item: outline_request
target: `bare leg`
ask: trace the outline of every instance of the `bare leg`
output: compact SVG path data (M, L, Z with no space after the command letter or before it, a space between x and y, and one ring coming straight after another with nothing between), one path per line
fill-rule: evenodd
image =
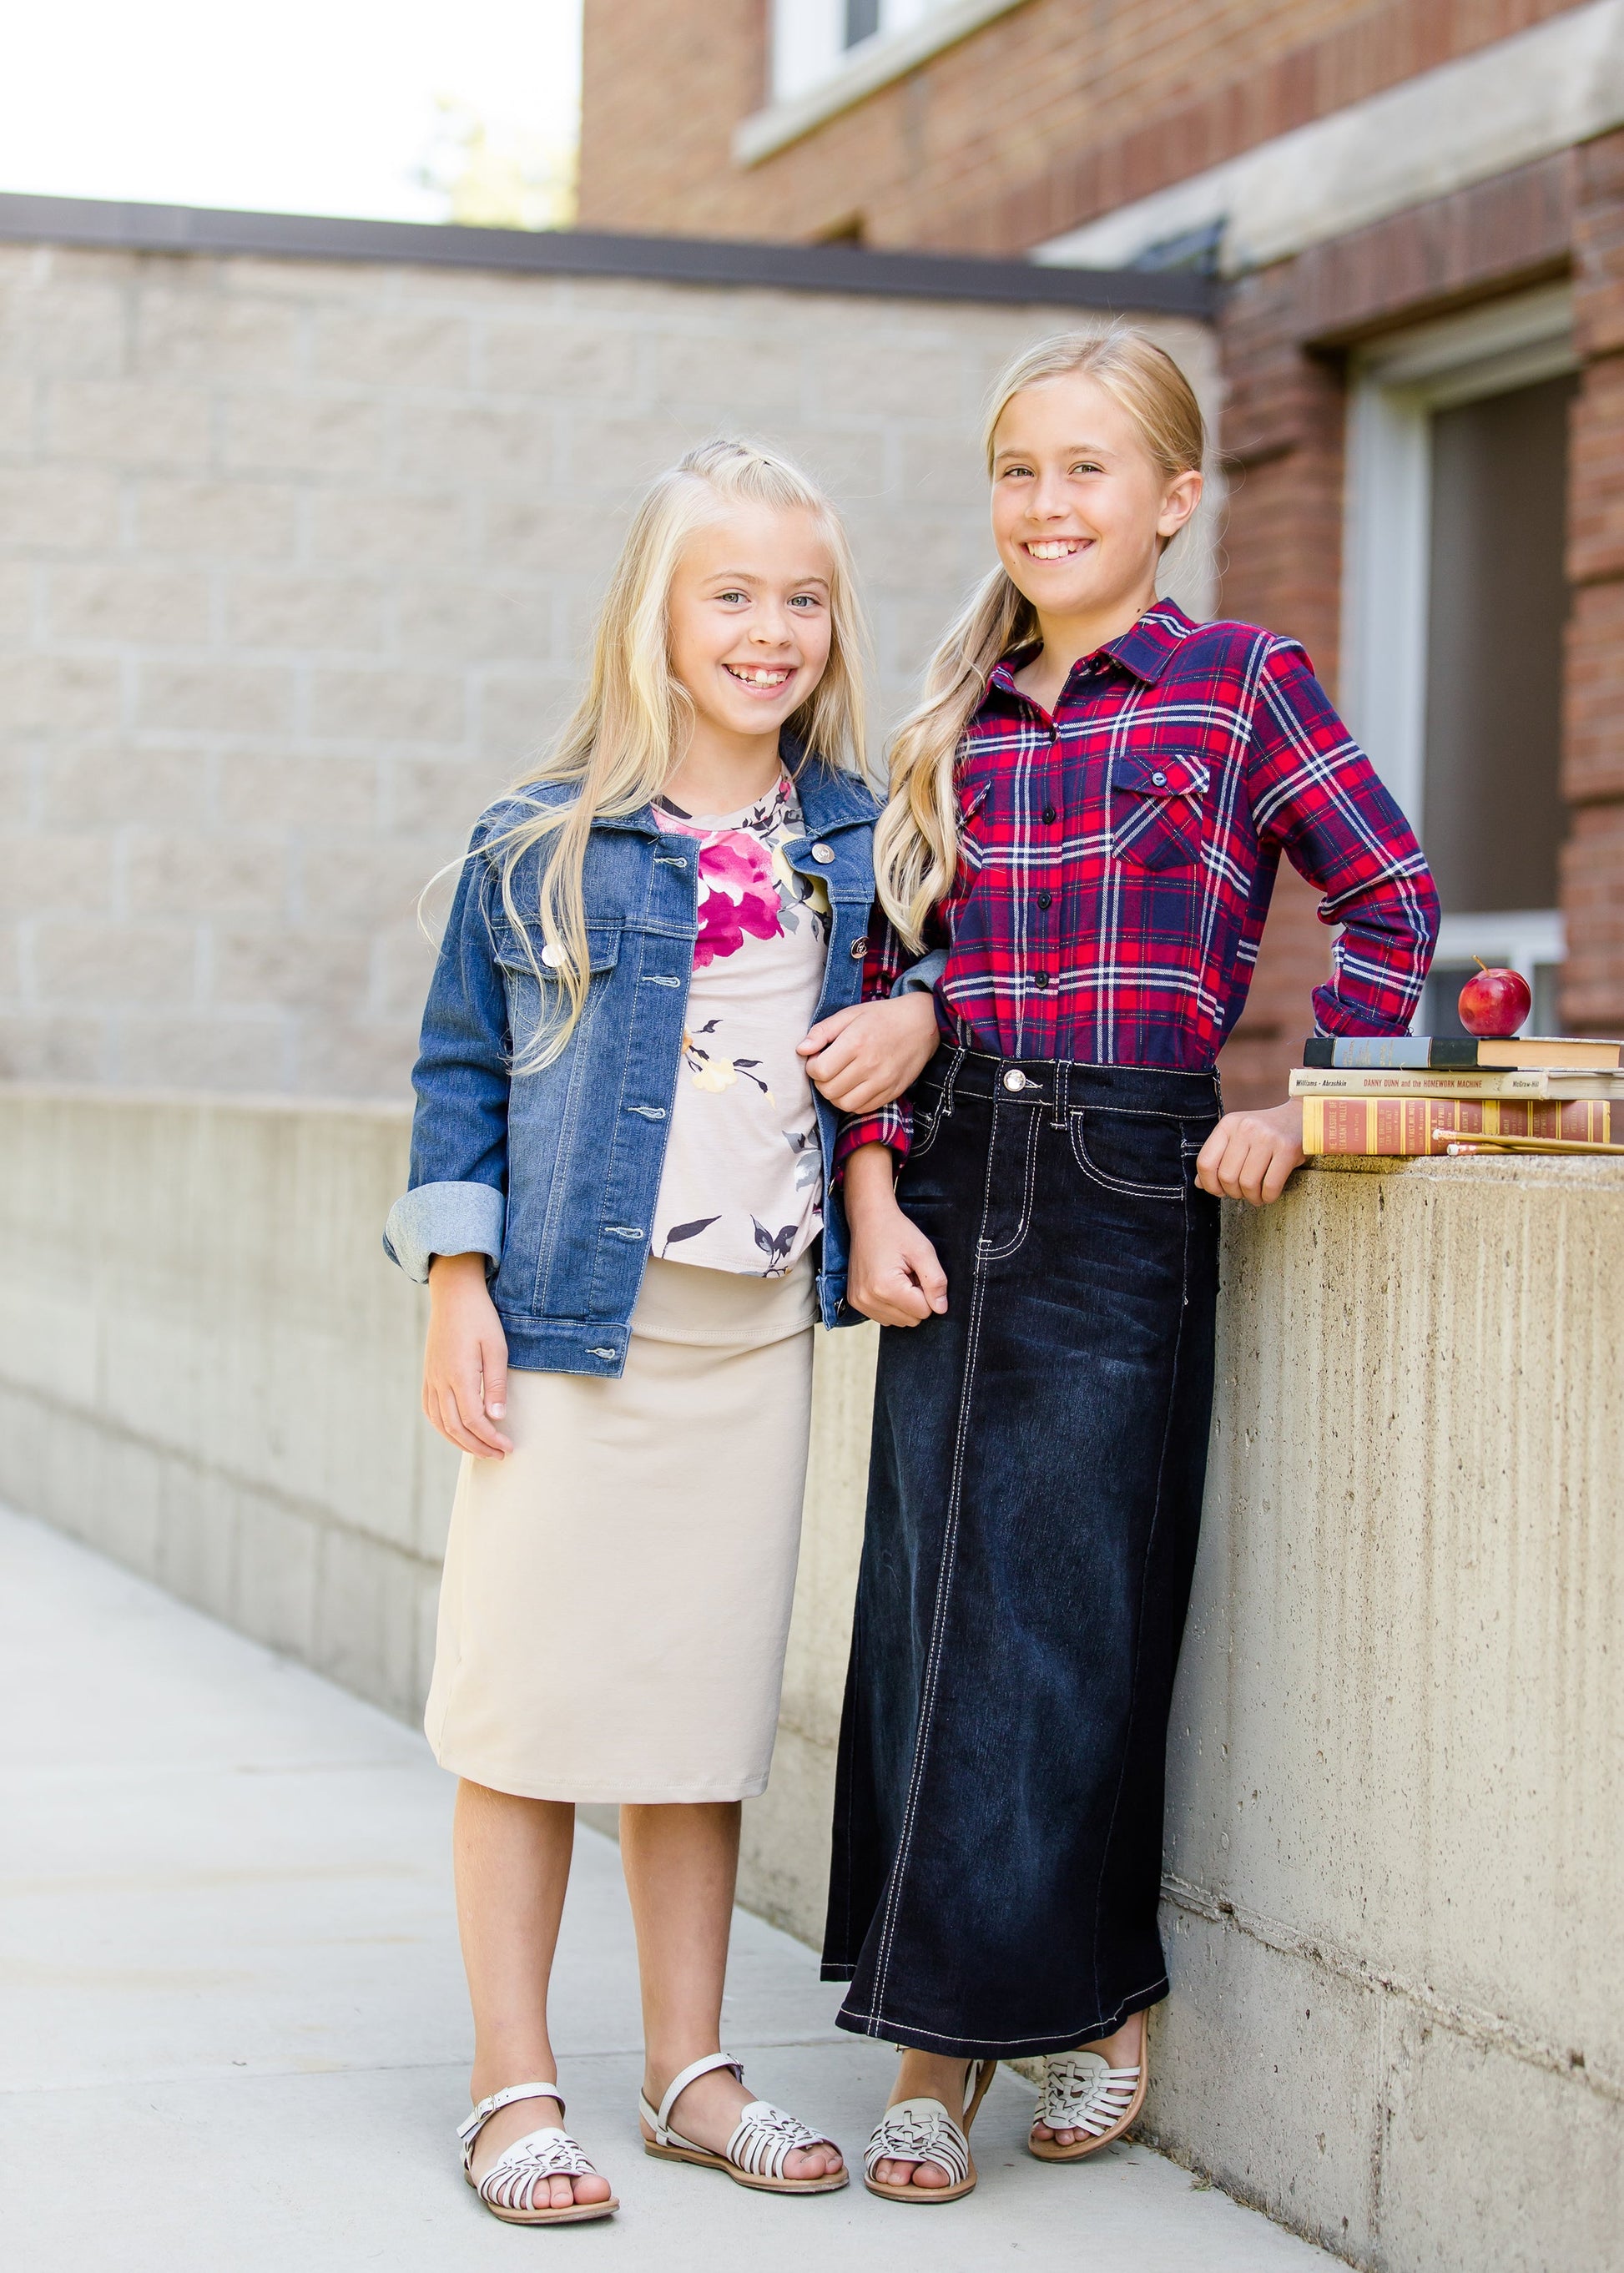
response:
M1100 2054L1113 2067L1130 2067L1142 2065L1144 2057L1146 2016L1143 2011L1134 2014L1112 2035L1078 2048ZM1053 2130L1041 2121L1033 2125L1033 2135L1041 2140L1054 2140L1063 2145L1071 2145L1086 2134L1073 2128Z
M895 2105L908 2098L929 2097L940 2101L957 2122L961 2117L970 2063L962 2059L932 2055L913 2048L903 2048L897 2082L888 2105ZM883 2159L875 2165L874 2176L883 2183L900 2186L911 2182L925 2189L943 2188L951 2183L951 2174L940 2165L930 2162L916 2163L899 2159Z
M645 2036L645 2094L657 2108L674 2075L695 2059L720 2050L719 2022L738 1859L741 1812L738 1803L621 1806L620 1821L622 1862L636 1929ZM685 2089L673 2114L679 2128L697 2144L721 2152L752 2096L729 2071L712 2071ZM833 2175L842 2164L837 2150L819 2147L796 2152L786 2161L785 2176L799 2179Z
M459 1784L454 1825L454 1858L460 1937L475 2021L476 2047L470 2092L475 2102L512 2084L557 2077L547 2028L547 1992L571 1861L575 1812L571 1804L515 1797L464 1781ZM472 2168L478 2179L507 2146L532 2130L562 2122L557 2101L534 2098L497 2111L476 2142ZM611 2191L606 2179L553 2177L545 2202L537 2191L534 2208L606 2201Z

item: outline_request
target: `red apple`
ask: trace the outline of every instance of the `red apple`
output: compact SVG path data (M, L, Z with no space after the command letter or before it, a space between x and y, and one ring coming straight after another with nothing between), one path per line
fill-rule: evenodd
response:
M1462 986L1458 1000L1459 1017L1469 1033L1482 1039L1508 1039L1515 1035L1529 1015L1531 1006L1531 993L1521 973L1509 969L1483 967Z

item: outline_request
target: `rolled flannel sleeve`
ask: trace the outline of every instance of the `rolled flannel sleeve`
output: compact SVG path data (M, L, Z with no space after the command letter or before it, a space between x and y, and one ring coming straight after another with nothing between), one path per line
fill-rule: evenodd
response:
M425 1281L434 1255L483 1252L492 1271L500 1263L506 1219L509 1046L505 986L494 962L489 904L493 881L477 835L464 864L431 983L413 1082L417 1094L407 1192L391 1208L383 1235L385 1250L415 1282Z
M1254 711L1249 791L1259 836L1279 845L1297 872L1322 892L1319 919L1342 928L1333 948L1331 979L1312 993L1317 1032L1324 1034L1393 1034L1409 1032L1436 943L1440 908L1430 871L1410 822L1334 709L1298 644L1283 641L1271 649L1261 671Z
M891 1105L859 1116L844 1116L836 1142L833 1174L838 1179L850 1155L866 1144L878 1143L890 1146L899 1161L906 1158L911 1144L912 1111L905 1097ZM889 999L905 976L906 953L891 925L876 904L871 916L868 936L869 943L864 964L861 999L865 1002Z

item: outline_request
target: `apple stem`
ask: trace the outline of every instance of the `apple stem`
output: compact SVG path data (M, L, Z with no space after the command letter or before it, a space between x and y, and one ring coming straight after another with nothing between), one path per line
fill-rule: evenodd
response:
M1479 969L1486 973L1488 967L1481 957L1474 956L1473 960L1477 963Z

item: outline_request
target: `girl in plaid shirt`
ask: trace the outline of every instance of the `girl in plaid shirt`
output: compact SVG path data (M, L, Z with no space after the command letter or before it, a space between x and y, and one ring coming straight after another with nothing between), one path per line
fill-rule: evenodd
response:
M1313 1010L1322 1032L1407 1031L1436 936L1437 901L1417 839L1291 641L1241 623L1197 624L1155 592L1161 556L1197 510L1206 439L1198 402L1177 365L1146 335L1121 329L1049 341L1018 360L996 393L987 435L998 566L946 639L893 749L891 797L875 838L880 907L870 927L865 994L887 995L907 963L933 979L940 1048L902 1105L872 1105L836 1019L808 1038L814 1076L850 1114L839 1146L853 1241L850 1301L883 1324L868 1510L842 1737L824 1977L851 1983L839 2023L904 2046L898 2086L866 2160L870 2188L898 2202L940 2201L974 2185L968 2124L998 2058L1049 2055L1029 2145L1046 2161L1083 2157L1128 2127L1147 2089L1144 2014L1169 1988L1157 1928L1166 1726L1196 1547L1210 1413L1220 1195L1270 1203L1302 1159L1299 1106L1223 1114L1214 1062L1244 1003L1281 853L1322 890L1321 918L1340 929Z

